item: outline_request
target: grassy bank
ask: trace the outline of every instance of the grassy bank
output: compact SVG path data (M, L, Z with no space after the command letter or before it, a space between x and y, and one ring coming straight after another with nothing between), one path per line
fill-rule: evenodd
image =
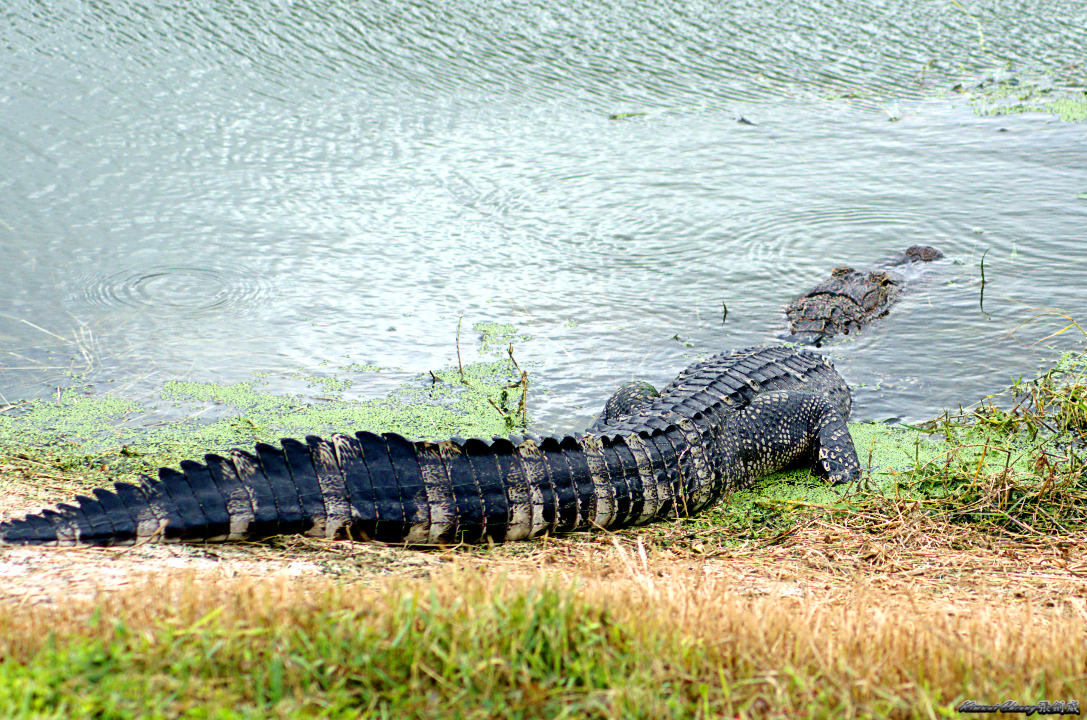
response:
M1047 617L1028 607L1002 607L974 613L934 609L909 594L892 602L858 584L851 597L746 597L734 588L673 563L645 564L629 557L630 567L605 579L572 582L550 577L511 578L498 572L449 569L424 582L398 583L373 592L325 583L195 583L170 578L102 599L92 608L20 610L0 618L0 712L6 717L387 717L760 717L949 717L953 706L966 699L1074 698L1087 680L1084 618Z

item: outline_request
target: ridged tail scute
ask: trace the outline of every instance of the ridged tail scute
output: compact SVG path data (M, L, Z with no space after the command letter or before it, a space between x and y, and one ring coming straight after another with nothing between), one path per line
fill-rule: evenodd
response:
M511 540L524 539L531 536L533 510L531 496L527 484L525 472L517 452L516 446L512 440L504 439L495 439L491 447L498 462L500 476L503 480L503 484L509 507L509 520L503 535L494 534L496 540Z
M439 456L445 460L449 473L449 488L452 499L454 516L458 521L457 525L461 540L466 543L478 543L484 538L487 528L484 496L489 498L492 490L489 486L495 482L493 462L490 466L490 475L486 481L477 472L471 460L472 444L479 441L469 440L460 444L444 443L439 446ZM507 517L504 509L499 515ZM487 468L487 463L482 463L482 468Z
M668 459L674 452L670 443L658 432L640 434L637 438L631 437L627 438L628 443L637 443L646 454L649 460L649 471L648 484L656 498L656 507L651 519L675 516L674 507L675 489L669 481L669 466Z
M310 448L307 444L291 439L283 439L281 443L282 453L289 475L289 479L293 484L296 492L304 526L303 532L319 536L324 536L327 513L315 467L314 458L311 457Z
M632 523L631 507L632 503L632 494L630 478L628 476L628 468L633 468L634 464L632 458L628 467L624 467L622 458L615 445L605 438L600 438L600 454L614 494L615 526L625 526Z
M303 534L311 527L312 522L303 514L298 490L295 486L282 449L273 445L260 443L255 448L255 472L262 473L270 488L277 512L278 530L279 534Z
M626 503L624 524L631 525L640 524L646 505L645 490L636 459L630 448L624 442L614 443L607 441L606 448L606 456L610 468L616 468L617 472L621 472L625 481L625 498L618 498L620 509L624 509L624 500Z
M199 531L200 538L212 541L224 540L230 538L230 515L227 508L226 499L214 481L206 466L194 461L182 461L180 465L183 475L208 523Z
M554 531L558 533L568 532L578 526L579 518L579 498L575 472L567 455L578 448L576 441L572 438L557 439L548 437L542 440L540 447L547 461L547 469L555 497Z
M493 448L481 439L470 439L465 442L462 448L463 456L467 466L460 471L473 475L476 479L475 485L480 497L478 516L473 503L471 513L465 519L466 535L462 538L466 541L478 532L478 538L499 542L503 540L512 517L509 500L505 488L500 460ZM469 491L462 485L458 492L465 494Z
M533 437L520 441L516 448L517 455L524 472L525 485L528 492L531 509L531 519L528 537L537 537L546 532L554 532L557 513L557 496L549 470L553 458L549 458L542 449L538 440Z
M258 455L240 450L232 450L226 458L214 455L208 456L208 465L214 475L217 471L227 485L232 485L234 480L244 489L249 498L249 506L252 510L252 517L245 526L240 520L237 524L232 523L232 532L241 532L258 537L266 537L290 532L278 505L275 492L262 466Z
M148 489L152 491L162 491L156 499L163 504L164 509L172 507L179 521L176 525L168 525L164 532L167 539L198 540L206 536L205 530L211 523L201 506L185 475L172 469L162 468L159 472L159 486L150 485Z
M12 521L6 524L4 539L10 542L16 542L28 544L57 544L58 531L62 525L53 519L61 515L54 511L46 511L40 515L31 515L23 519Z
M330 439L331 451L340 470L343 480L344 500L347 507L346 530L348 537L358 540L374 540L377 536L377 527L380 519L377 508L376 495L368 468L365 462L358 437L336 434Z
M92 492L102 509L105 517L112 525L110 536L118 538L122 541L131 540L137 536L137 523L117 494L112 493L100 488L96 488Z

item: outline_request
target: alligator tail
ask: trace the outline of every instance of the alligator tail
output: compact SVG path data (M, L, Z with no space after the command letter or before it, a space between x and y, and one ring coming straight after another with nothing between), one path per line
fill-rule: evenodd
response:
M250 540L292 534L420 545L450 543L500 542L594 527L615 527L649 522L661 516L690 514L718 495L704 491L705 473L681 472L682 452L692 457L679 428L650 436L537 438L413 442L395 434L334 435L330 440L309 436L305 443L285 438L279 446L259 444L253 453L233 449L228 456L206 454L204 463L184 461L179 470L160 469L158 481L145 476L140 484L116 483L112 492L100 488L68 505L0 524L0 541L18 544L71 545L121 545L153 540L199 542Z

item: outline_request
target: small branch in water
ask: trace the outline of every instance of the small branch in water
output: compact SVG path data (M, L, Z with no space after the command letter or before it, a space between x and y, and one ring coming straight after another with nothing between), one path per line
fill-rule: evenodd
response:
M728 311L726 303L723 300L722 303L723 312L722 319L722 323L726 323Z
M523 385L522 395L519 408L522 414L522 420L525 427L527 430L527 406L528 376L527 372L522 371L522 376L521 381Z
M488 402L498 411L501 417L506 418L508 414L500 408L494 401L492 398L488 398Z
M465 378L463 370L459 345L462 318L458 318L458 325L456 339L456 346L458 361L458 369L459 367L461 381L467 385L468 384Z
M992 317L983 309L984 291L985 284L984 263L984 257L991 248L987 248L985 252L984 251L980 262L981 280L981 284L979 302L979 308L981 312L989 317Z
M513 345L511 342L507 349L507 351L511 361L514 365L518 372L521 372L523 376L525 374L515 359L513 353Z
M512 363L521 375L519 382L509 387L513 387L522 386L522 395L520 400L518 409L522 416L523 424L527 429L527 405L528 377L528 373L522 370L513 355L513 346L511 342L508 348L508 354Z
M28 400L24 400L19 402L14 403L10 403L1 408L0 409L0 413L6 412L10 410L14 409L27 404L31 401Z

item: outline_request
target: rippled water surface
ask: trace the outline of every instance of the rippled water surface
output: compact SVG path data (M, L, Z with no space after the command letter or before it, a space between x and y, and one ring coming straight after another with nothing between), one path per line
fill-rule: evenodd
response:
M238 382L254 373L367 363L403 371L355 376L355 394L377 396L412 374L456 363L456 323L505 322L531 338L516 349L535 379L534 429L563 432L584 427L618 383L636 376L661 384L706 353L778 340L786 326L782 308L841 264L869 266L915 243L935 245L948 256L913 276L910 291L886 319L827 350L856 392L855 418L917 421L995 391L1083 343L1071 332L1032 346L1064 322L1044 319L1011 333L1045 307L1087 321L1087 125L1046 113L978 115L971 101L1033 85L1075 99L1087 84L1087 6L1078 1L956 5L950 2L802 3L578 2L552 5L452 2L39 2L10 0L0 18L0 402L47 395L73 371L97 385L140 394L171 378ZM461 343L468 352L477 335L466 331ZM980 306L982 253L987 284Z

